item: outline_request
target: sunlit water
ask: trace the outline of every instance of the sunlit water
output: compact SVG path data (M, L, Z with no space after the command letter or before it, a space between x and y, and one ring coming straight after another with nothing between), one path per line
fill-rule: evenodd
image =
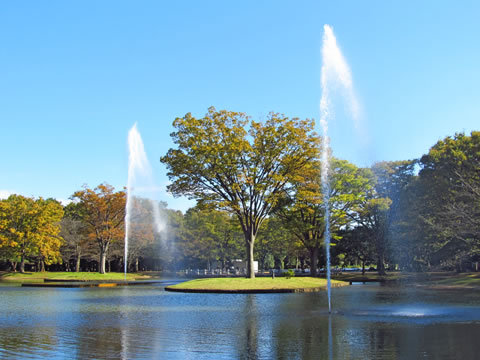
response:
M390 359L394 358L407 359L423 358L442 359L476 359L480 350L478 335L480 331L480 293L460 291L437 291L367 285L360 285L337 289L333 294L335 309L329 320L326 293L294 294L186 294L165 292L161 285L117 288L49 289L0 286L0 358L50 358L201 359L231 359L235 358L264 359Z

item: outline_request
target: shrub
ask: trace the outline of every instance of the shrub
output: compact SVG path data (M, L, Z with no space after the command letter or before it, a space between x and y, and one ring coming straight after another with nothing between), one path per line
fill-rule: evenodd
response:
M290 279L290 278L295 276L295 274L294 270L290 269L289 268L286 272L285 271L283 276L288 279Z

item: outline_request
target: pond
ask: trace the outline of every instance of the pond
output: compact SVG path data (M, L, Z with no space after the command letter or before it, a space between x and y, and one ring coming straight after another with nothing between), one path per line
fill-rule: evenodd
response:
M0 358L43 358L188 359L393 359L431 358L436 359L475 359L480 351L480 295L474 291L429 290L412 287L390 287L377 284L356 285L332 290L334 314L328 315L326 293L284 294L190 294L165 292L161 284L156 285L108 288L52 289L0 286Z

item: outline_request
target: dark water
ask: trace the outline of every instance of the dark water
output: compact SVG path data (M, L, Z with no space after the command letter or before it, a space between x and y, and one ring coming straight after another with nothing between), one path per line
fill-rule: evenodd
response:
M379 359L478 359L480 355L480 294L473 291L443 291L421 290L410 287L388 287L377 285L355 285L333 290L333 314L328 316L326 293L294 294L186 294L165 292L162 286L143 286L115 288L49 289L0 286L0 358L119 359Z

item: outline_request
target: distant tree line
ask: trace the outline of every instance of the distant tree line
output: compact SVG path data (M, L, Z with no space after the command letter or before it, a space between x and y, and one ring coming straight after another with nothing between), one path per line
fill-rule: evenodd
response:
M313 120L291 119L273 112L264 123L253 122L246 114L210 109L205 117L198 119L189 114L175 120L173 138L175 145L161 160L167 166L172 183L168 188L174 195L184 195L197 200L197 205L184 213L166 208L168 204L159 204L166 231L158 233L152 225L154 218L151 202L138 197L133 199L128 256L129 271L195 269L230 269L237 258L248 261L247 276L254 277L252 260L258 260L260 269L285 268L309 269L314 276L324 266L325 208L330 210L331 247L333 266L375 267L381 274L393 269L416 271L443 269L462 271L478 268L480 249L480 132L459 133L438 142L420 159L376 163L369 168L360 168L347 161L330 157L329 203L325 205L321 184L320 143ZM122 271L124 263L125 208L126 194L124 190L117 191L106 183L93 189L85 188L72 194L72 202L65 207L53 199L36 199L15 195L0 201L0 265L14 271L36 270L99 271Z

